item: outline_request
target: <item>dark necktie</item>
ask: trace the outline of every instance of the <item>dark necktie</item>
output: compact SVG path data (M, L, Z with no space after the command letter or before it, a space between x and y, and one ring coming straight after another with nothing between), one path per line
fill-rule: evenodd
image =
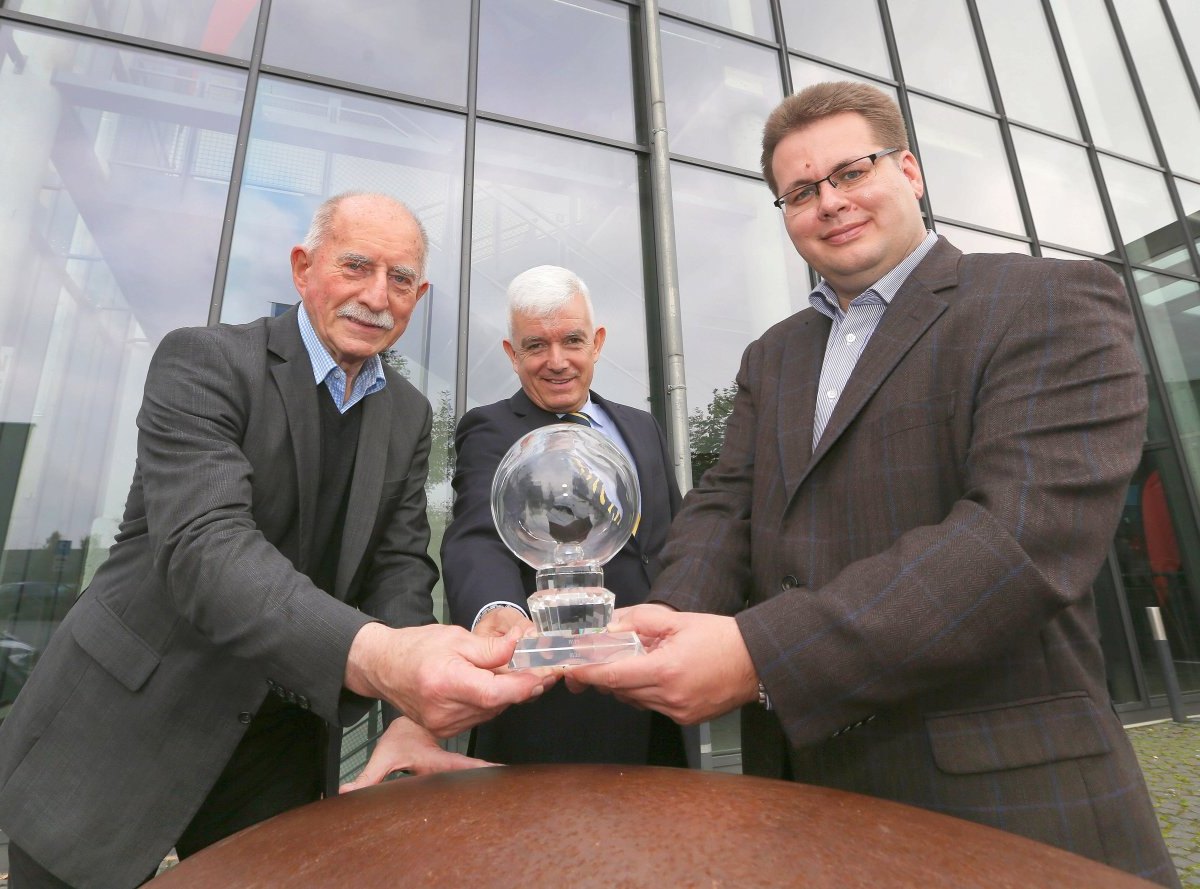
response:
M573 423L589 427L593 427L593 420L586 413L580 412L569 412L564 414L559 418L563 422Z

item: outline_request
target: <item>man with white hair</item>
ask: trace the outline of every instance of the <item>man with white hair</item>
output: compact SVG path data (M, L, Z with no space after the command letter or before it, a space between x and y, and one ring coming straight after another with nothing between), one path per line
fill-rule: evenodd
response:
M492 673L510 659L517 637L485 639L433 623L431 591L438 574L428 554L425 488L432 410L421 394L378 358L398 339L427 287L425 230L404 205L384 195L350 194L332 198L317 210L308 238L291 252L292 280L303 304L279 316L242 325L177 330L166 336L151 361L138 423L138 461L119 534L108 559L62 623L0 730L0 825L8 835L12 887L130 887L145 881L174 844L182 857L225 836L323 794L325 744L379 697L440 736L453 735L544 689L538 675Z
M446 595L453 621L480 634L495 635L532 626L524 606L535 589L534 570L516 558L499 539L490 513L490 493L495 469L511 445L533 429L564 421L585 422L609 437L634 465L641 492L641 521L635 535L605 567L605 585L615 593L618 607L643 603L658 569L657 557L680 499L662 431L650 413L604 399L589 389L607 330L595 325L588 289L574 273L556 266L538 266L518 275L508 287L508 337L502 343L522 386L512 397L468 412L457 425L454 515L441 546ZM561 762L598 762L685 765L686 761L679 728L661 715L627 706L592 690L575 696L562 687L551 689L534 705L515 708L476 729L472 754L500 763Z

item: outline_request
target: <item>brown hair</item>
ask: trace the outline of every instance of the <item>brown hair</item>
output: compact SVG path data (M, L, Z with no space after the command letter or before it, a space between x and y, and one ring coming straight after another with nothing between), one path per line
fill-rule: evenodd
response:
M772 168L774 150L784 137L819 120L842 113L856 113L865 118L881 147L909 149L908 136L902 115L893 99L876 87L861 82L840 81L815 84L783 100L771 113L764 126L761 162L764 177L773 194L778 194Z

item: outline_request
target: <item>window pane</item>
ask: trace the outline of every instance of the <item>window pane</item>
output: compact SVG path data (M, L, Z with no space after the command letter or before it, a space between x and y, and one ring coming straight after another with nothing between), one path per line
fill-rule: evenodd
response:
M1030 248L1028 243L937 221L935 228L938 233L943 235L964 253L1016 253L1030 255Z
M876 0L844 0L838 3L815 3L810 0L780 0L788 46L792 49L890 78L892 71ZM847 22L854 22L854 39L846 39L845 32Z
M1162 375L1168 401L1174 414L1183 448L1183 458L1194 485L1200 484L1200 330L1200 287L1196 283L1149 272L1135 270L1134 274L1149 334Z
M478 104L480 109L633 142L636 134L633 106L630 8L605 0L492 0L481 6Z
M513 277L532 266L551 264L568 268L580 275L591 291L596 323L609 329L601 361L597 364L594 388L605 397L649 410L649 394L644 277L637 161L634 153L481 121L477 134L473 229L469 350L467 376L468 402L473 406L509 397L521 386L500 344L506 333L505 289Z
M1098 145L1123 154L1148 161L1155 161L1153 149L1121 54L1103 0L1050 0L1093 139Z
M1193 0L1170 0L1169 4L1172 15L1182 38L1190 63L1194 69L1200 68L1200 5Z
M1160 138L1163 144L1169 164L1177 170L1195 176L1200 174L1200 112L1163 16L1158 0L1117 0L1116 7Z
M665 12L676 12L720 26L772 41L775 37L768 0L665 0L658 5Z
M1048 30L1040 0L976 0L991 58L1007 115L1012 118L1075 138L1079 137L1079 129L1053 43Z
M755 171L759 170L762 126L770 112L783 99L777 54L768 49L683 23L662 19L663 64L669 127L669 148L673 152Z
M1019 234L1025 232L996 120L914 95L910 99L925 180L934 215Z
M1195 582L1200 579L1200 544L1187 500L1185 482L1173 454L1165 449L1148 450L1132 480L1114 544L1120 564L1131 619L1137 636L1150 695L1159 696L1166 694L1162 668L1150 630L1146 607L1159 607L1180 687L1184 693L1200 690L1200 607Z
M1130 260L1161 269L1185 273L1192 273L1192 265L1185 248L1183 230L1171 205L1164 178L1159 172L1108 156L1101 156L1101 166L1117 218L1118 226Z
M1186 180L1176 178L1175 181L1188 226L1188 235L1195 244L1200 248L1200 185Z
M106 556L122 513L135 461L135 419L151 353L166 331L207 320L244 81L241 72L0 23L0 41L24 57L20 69L1 61L0 98L7 133L0 187L0 490L0 627L32 661L65 611ZM0 717L26 677L19 663L0 658Z
M8 9L170 44L243 59L249 59L259 12L259 3L255 0L190 0L186 3L165 4L156 0L128 0L116 3L65 3L60 0L10 0L0 5Z
M1011 132L1038 236L1041 241L1082 249L1099 254L1109 254L1114 247L1085 148L1062 141L1014 127Z
M221 321L238 323L269 315L298 301L287 266L290 249L303 239L313 212L325 198L349 190L383 192L406 202L427 228L431 243L427 271L430 287L393 350L403 355L403 373L435 403L439 391L454 391L461 219L464 121L457 115L264 77L260 80L238 210Z
M896 89L889 84L880 83L861 76L795 56L789 56L794 90L798 92L807 87L817 83L829 81L850 81L867 83L878 88L896 100Z
M909 84L988 110L993 108L972 26L963 0L890 0L889 5L905 79Z
M745 347L775 323L808 304L809 282L806 266L793 247L767 188L760 182L677 163L671 168L681 295L686 377L692 439L692 470L695 481L715 462L723 437L736 372Z
M341 0L335 12L324 0L272 0L263 62L333 79L451 103L466 104L470 0L443 0L435 4L417 0Z

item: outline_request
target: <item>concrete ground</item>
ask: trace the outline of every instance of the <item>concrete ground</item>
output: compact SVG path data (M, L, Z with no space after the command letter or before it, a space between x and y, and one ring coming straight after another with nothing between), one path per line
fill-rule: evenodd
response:
M1194 719L1187 724L1166 721L1126 727L1128 734L1137 754L1155 805L1167 844L1177 867L1183 887L1200 887L1200 720Z
M1180 724L1167 720L1128 726L1127 731L1139 759L1158 813L1166 841L1180 874L1184 889L1200 889L1200 717L1194 717L1188 724ZM7 840L0 832L0 889L8 889ZM164 863L165 867L174 864L174 860Z

